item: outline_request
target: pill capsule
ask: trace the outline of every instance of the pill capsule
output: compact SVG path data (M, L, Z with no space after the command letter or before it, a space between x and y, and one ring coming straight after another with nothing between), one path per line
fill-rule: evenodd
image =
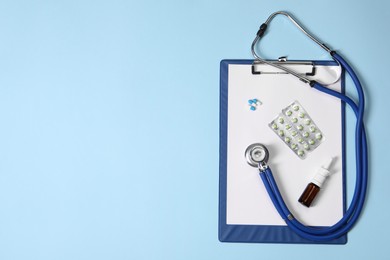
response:
M306 115L302 112L300 112L299 115L300 118L304 118L305 116Z
M295 150L297 149L297 144L293 143L292 142L291 147L294 151Z
M280 130L279 133L280 136L284 136L284 131L282 130Z
M292 111L290 110L289 110L286 112L287 116L291 116L292 115Z
M304 132L303 135L305 138L309 137L309 133L308 132Z
M273 129L275 130L279 129L278 128L277 124L273 123L272 126Z
M292 120L293 123L297 123L298 121L299 120L295 117L293 117Z
M322 138L323 137L321 133L317 133L316 135L316 139L321 140Z
M303 130L303 126L302 125L298 125L297 129L301 131Z
M293 109L296 111L300 110L299 109L299 107L300 106L297 105L293 106Z
M281 116L278 120L279 123L283 124L284 122L284 120Z
M303 138L299 137L297 141L300 143L303 143L304 142Z
M311 139L308 141L310 145L314 145L315 143L315 141Z
M302 157L303 155L304 157L304 151L303 150L299 150L298 153L298 155Z
M256 107L255 106L251 106L250 109L250 110L255 111L256 109Z
M285 137L285 139L284 139L286 143L290 143L291 142L291 138L289 137Z
M310 125L311 121L310 119L306 119L305 122L306 125Z
M316 127L315 126L311 126L310 129L311 132L315 132L316 131Z
M292 131L291 134L294 138L297 134L297 132L296 131Z
M286 124L285 126L286 130L288 130L292 127L291 126L290 124Z
M309 150L310 150L310 146L306 143L303 145L304 149Z

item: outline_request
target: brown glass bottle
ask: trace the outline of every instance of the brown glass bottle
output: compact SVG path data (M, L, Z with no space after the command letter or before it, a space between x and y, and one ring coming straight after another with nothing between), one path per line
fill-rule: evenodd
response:
M300 203L308 207L310 207L311 204L314 199L320 190L320 187L315 184L311 182L312 183L309 183L304 191L298 200Z

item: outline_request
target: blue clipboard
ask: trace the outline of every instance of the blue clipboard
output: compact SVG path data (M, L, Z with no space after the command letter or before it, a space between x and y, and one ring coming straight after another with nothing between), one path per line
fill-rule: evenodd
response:
M232 65L240 65L253 68L253 60L222 60L220 64L220 113L219 174L219 224L218 237L221 242L269 243L292 243L315 244L347 244L347 234L337 239L327 242L318 242L307 240L299 236L291 230L285 225L253 224L228 223L227 219L228 201L228 178L227 174L228 170L228 151L229 143L228 139L229 131L229 83ZM342 207L342 214L344 214L346 209L346 193L345 174L346 170L345 143L345 104L340 101L341 121L341 140L342 152L340 158L342 167L340 171L342 176L342 197L340 198ZM337 66L336 62L330 61L312 61L313 66ZM343 70L340 75L341 92L345 93L345 76ZM259 176L259 189L264 189ZM269 75L266 77L277 77L278 73L273 76ZM291 81L297 80L291 77ZM266 210L276 210L270 208ZM252 205L253 208L258 205Z

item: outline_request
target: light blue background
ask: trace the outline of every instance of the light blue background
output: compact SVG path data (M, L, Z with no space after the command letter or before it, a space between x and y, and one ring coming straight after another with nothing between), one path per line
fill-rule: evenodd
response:
M389 153L389 45L388 27L390 20L389 1L205 1L168 1L0 1L0 259L283 259L390 259L388 249L390 180L388 167ZM350 232L348 245L343 246L254 244L236 244L220 243L217 238L218 198L219 61L225 58L251 58L250 45L260 24L273 12L278 10L289 11L320 38L344 55L355 67L365 87L367 99L366 121L370 148L370 182L367 203L358 225ZM290 59L328 59L328 55L297 32L287 20L276 18L262 44L264 57L273 58L288 54ZM349 172L349 194L353 188L353 170ZM351 136L354 122L351 117L348 121ZM350 142L348 149L351 160L354 148Z

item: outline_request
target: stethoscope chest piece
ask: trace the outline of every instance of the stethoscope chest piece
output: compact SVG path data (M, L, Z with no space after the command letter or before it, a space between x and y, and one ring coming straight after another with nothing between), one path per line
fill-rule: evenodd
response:
M259 163L267 163L269 157L269 153L266 147L263 145L259 143L254 143L247 147L246 151L245 152L245 157L249 165L253 166L254 167L258 167L259 165Z

